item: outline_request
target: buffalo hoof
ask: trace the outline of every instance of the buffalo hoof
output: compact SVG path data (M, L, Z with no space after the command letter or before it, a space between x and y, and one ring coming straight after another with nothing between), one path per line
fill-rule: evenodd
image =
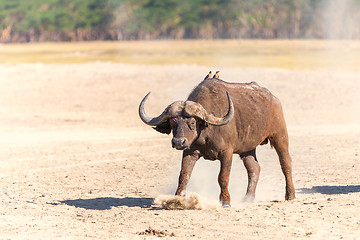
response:
M285 196L285 200L294 200L295 198L295 194L286 194Z
M178 196L185 197L186 195L186 191L184 190L180 191L176 191L175 195Z

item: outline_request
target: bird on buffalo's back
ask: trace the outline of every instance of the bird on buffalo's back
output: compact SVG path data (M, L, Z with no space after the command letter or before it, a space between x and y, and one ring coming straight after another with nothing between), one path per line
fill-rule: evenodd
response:
M211 78L211 76L212 72L210 70L208 74L208 75L205 76L204 80L209 79L207 78Z
M216 71L216 72L213 77L214 78L219 78L219 72L221 71Z

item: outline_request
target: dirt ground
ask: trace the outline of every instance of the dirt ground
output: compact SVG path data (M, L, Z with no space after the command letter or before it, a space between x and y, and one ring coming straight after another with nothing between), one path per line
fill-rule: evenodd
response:
M269 89L282 101L289 131L297 200L284 201L284 179L274 150L267 145L258 148L258 156L262 169L255 203L245 205L240 201L245 192L247 181L246 173L240 159L235 155L230 184L232 206L229 210L217 207L219 189L217 182L218 161L212 162L201 159L196 166L188 188L188 192L196 192L204 205L203 210L166 210L154 203L154 199L164 195L174 193L179 171L181 152L171 149L171 136L159 134L141 122L137 114L139 101L149 91L153 91L146 105L148 115L157 115L169 104L176 100L184 100L195 85L200 82L209 70L218 70L194 65L148 66L96 62L83 64L0 64L0 239L234 239L360 239L360 85L359 72L341 71L222 68L220 77L226 81L245 82L255 81Z

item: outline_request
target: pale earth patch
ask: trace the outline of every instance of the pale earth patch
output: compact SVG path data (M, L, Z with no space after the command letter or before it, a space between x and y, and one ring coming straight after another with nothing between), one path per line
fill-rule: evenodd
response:
M185 99L194 86L199 83L210 69L195 65L151 66L104 63L97 62L82 64L0 64L0 71L0 187L0 239L150 239L158 237L173 239L330 239L359 239L360 233L360 122L360 85L359 72L310 70L298 71L275 69L252 69L222 68L220 78L234 82L256 82L272 91L282 102L288 126L297 199L288 202L284 201L284 181L275 152L268 145L258 148L258 158L262 168L255 204L243 205L241 200L245 192L247 176L239 158L235 156L230 183L230 193L232 197L232 209L210 208L200 210L165 210L153 203L154 199L164 194L174 194L179 172L181 152L171 149L170 136L159 134L141 122L137 114L138 103L148 91L153 91L146 106L148 115L157 115L171 102ZM216 204L219 190L217 183L218 162L200 160L196 166L188 188L189 192L196 192L202 200Z

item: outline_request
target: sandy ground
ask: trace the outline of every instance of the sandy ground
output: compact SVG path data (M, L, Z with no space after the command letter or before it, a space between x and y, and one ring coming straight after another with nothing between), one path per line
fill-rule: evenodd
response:
M216 179L220 163L201 160L197 164L188 188L189 192L196 192L204 205L203 210L166 210L153 203L155 198L175 191L180 163L181 152L171 149L170 136L159 134L141 122L137 112L139 102L148 91L153 91L146 106L148 115L157 115L172 101L186 99L187 95L210 69L194 65L158 66L139 66L97 62L77 65L56 64L52 65L34 64L0 64L0 71L0 239L213 239L360 239L360 73L340 71L297 71L274 69L245 69L227 68L221 69L221 79L236 82L246 82L255 81L271 90L282 101L288 125L293 162L294 180L297 191L297 200L284 202L284 181L275 152L268 145L257 148L262 170L255 203L245 205L240 201L245 192L247 180L246 173L240 159L235 156L230 185L232 209L216 208L219 190Z

